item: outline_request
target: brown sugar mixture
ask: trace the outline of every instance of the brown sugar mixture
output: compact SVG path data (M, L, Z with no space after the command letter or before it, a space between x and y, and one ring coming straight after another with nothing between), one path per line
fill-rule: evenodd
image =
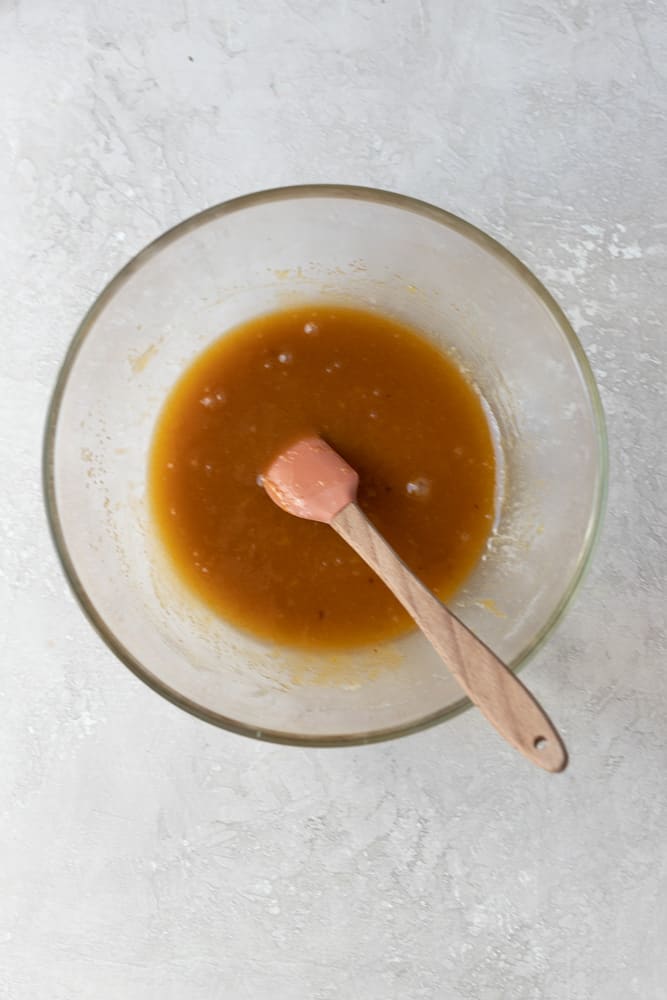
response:
M236 329L208 348L180 378L159 417L150 458L149 494L158 531L179 575L203 601L236 626L273 641L308 648L340 648L392 638L409 629L411 621L387 589L330 527L292 517L275 506L261 486L262 474L277 453L303 435L320 434L360 473L359 504L414 571L445 600L461 585L481 555L492 525L496 474L492 436L479 396L452 361L411 329L385 317L357 309L320 305L306 306L259 317Z

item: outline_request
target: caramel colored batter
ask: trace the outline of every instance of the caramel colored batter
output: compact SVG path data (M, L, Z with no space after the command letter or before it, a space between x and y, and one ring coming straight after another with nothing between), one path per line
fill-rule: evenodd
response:
M262 474L276 454L301 435L320 434L360 473L360 505L414 571L445 600L461 585L481 555L493 523L496 460L490 429L477 393L452 361L412 330L377 314L343 307L317 305L297 308L256 318L223 337L199 357L177 382L159 417L150 458L149 489L152 511L161 537L180 577L211 607L235 625L274 642L309 648L341 648L393 638L410 628L410 620L381 582L329 527L290 516L276 507L261 486Z

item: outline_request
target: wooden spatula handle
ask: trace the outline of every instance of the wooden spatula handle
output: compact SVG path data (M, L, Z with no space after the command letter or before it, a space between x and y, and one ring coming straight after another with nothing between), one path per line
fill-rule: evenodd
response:
M567 754L559 735L539 704L521 682L490 649L447 609L425 585L417 579L365 515L357 503L351 502L331 520L331 525L370 566L389 588L413 618L468 696L503 737L535 764L551 772L562 771L567 762Z

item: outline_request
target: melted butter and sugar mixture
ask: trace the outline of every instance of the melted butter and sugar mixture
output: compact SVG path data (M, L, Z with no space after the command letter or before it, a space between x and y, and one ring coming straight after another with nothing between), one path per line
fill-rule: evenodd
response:
M411 628L411 620L377 577L329 526L295 518L276 507L261 487L262 473L278 453L302 435L321 435L360 473L359 504L413 571L445 601L462 584L483 552L493 522L496 472L492 435L480 398L453 361L410 328L372 312L318 304L257 317L230 332L200 355L175 385L159 417L150 458L149 495L158 532L180 578L210 607L235 625L270 641L312 649L341 648L393 638Z

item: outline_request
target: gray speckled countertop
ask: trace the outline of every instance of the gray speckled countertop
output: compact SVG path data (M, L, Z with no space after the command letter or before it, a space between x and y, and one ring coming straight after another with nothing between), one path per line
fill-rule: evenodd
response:
M667 773L665 364L667 300L667 12L662 0L120 0L0 0L0 331L0 539L0 997L7 1000L335 1000L360 997L370 1000L663 1000L667 993ZM567 774L554 779L522 763L474 712L404 741L360 749L317 751L263 745L215 730L160 700L114 660L83 619L62 578L47 534L38 479L43 419L56 371L78 319L108 278L146 242L200 208L254 188L318 180L370 184L413 194L459 213L503 241L545 280L574 323L591 357L609 418L612 477L607 519L594 567L568 616L524 676L561 723L573 759Z

